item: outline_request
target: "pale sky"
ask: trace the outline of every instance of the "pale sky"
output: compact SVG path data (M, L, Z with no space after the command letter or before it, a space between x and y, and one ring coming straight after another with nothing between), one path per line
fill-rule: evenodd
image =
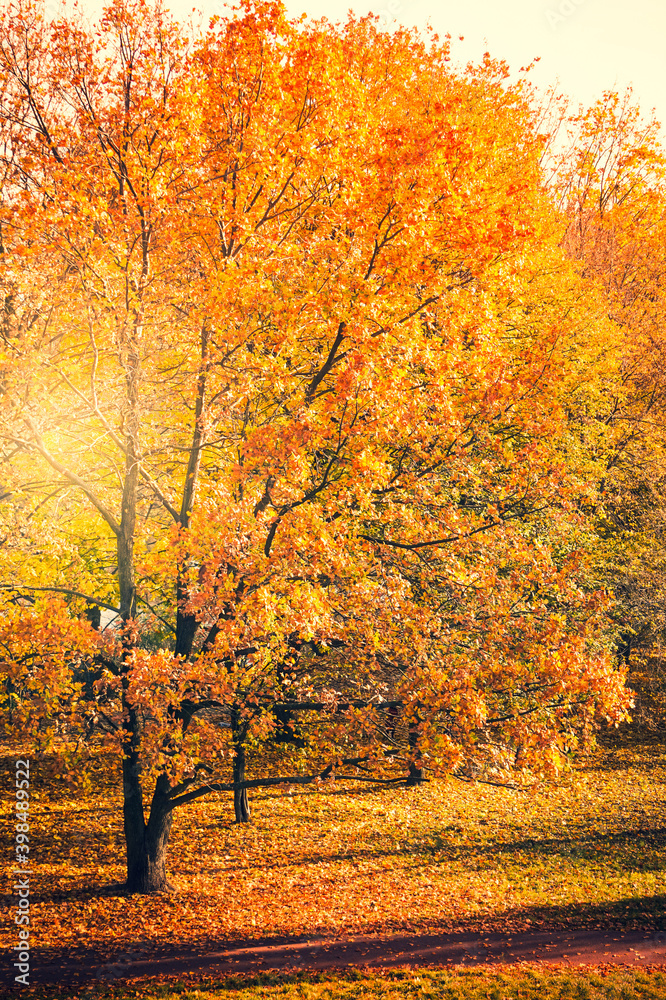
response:
M541 60L530 75L536 85L544 89L555 81L574 101L589 105L606 90L633 87L635 100L647 117L653 108L666 136L666 0L286 0L288 12L294 15L305 13L314 18L325 17L332 21L345 20L349 8L359 15L375 12L388 28L400 23L422 29L429 23L439 35L451 34L453 41L452 55L455 62L478 61L486 50L495 58L504 58L515 72L538 56ZM223 0L165 0L165 4L180 20L187 20L194 7L206 17L229 12ZM93 16L103 5L104 0L79 0L79 6Z

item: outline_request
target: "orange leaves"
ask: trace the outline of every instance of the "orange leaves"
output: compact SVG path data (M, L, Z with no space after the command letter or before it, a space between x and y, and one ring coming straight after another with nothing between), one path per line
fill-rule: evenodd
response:
M190 781L246 742L265 751L281 739L302 771L363 752L378 767L386 750L402 770L412 761L450 770L481 747L503 761L521 748L531 768L594 702L608 716L622 712L621 679L603 656L603 605L589 594L580 542L591 463L566 422L574 395L608 373L588 344L595 313L558 245L557 218L543 191L537 123L520 88L506 85L501 63L459 73L450 71L446 45L425 45L411 32L382 33L367 19L336 27L290 22L278 4L248 4L190 44L160 10L118 1L93 33L68 20L44 32L58 35L52 62L35 64L35 104L24 99L20 67L4 53L0 117L8 138L3 212L9 231L1 272L10 297L2 423L16 522L26 534L1 565L22 586L62 586L69 604L58 611L60 699L76 694L79 732L95 728L133 759L131 774ZM77 624L81 595L102 603L98 633ZM33 132L57 127L56 146Z
M17 726L25 732L36 733L40 720L63 721L76 712L81 683L75 673L96 651L99 645L98 638L86 621L72 620L63 601L57 598L42 600L30 609L4 602L0 627L0 639L4 652L4 661L0 669L8 696L8 713L5 717L5 726L9 731Z

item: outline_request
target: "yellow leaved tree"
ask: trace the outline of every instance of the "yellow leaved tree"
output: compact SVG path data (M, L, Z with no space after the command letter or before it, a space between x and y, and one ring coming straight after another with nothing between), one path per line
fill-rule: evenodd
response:
M501 62L452 71L447 42L379 32L372 17L337 26L288 20L280 3L248 2L192 41L158 9L135 0L116 0L93 31L74 20L47 22L39 5L23 0L4 14L0 60L2 283L3 592L3 683L11 727L43 744L50 732L106 742L122 758L128 889L147 892L167 887L166 852L173 810L211 791L234 791L237 819L248 819L247 788L276 783L312 782L337 775L390 783L466 769L482 758L496 775L553 773L564 742L597 717L622 718L628 701L605 644L605 595L582 585L586 460L576 447L567 414L583 384L595 391L604 321L559 247L561 228L538 171L543 144L522 86L509 86ZM246 748L292 747L292 774L246 772Z

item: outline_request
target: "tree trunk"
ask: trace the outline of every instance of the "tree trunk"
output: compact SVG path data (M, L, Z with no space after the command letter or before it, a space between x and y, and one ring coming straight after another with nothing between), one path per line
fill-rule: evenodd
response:
M124 775L125 799L125 832L127 851L127 878L126 887L130 892L141 893L165 892L173 889L166 876L166 855L172 820L168 797L169 783L165 775L161 775L158 779L151 806L149 821L144 823L140 784L137 777L130 776L129 783Z
M246 758L244 741L248 730L248 722L241 722L237 707L233 707L231 714L231 723L233 738L234 755L233 762L233 783L245 781ZM235 819L237 823L250 823L251 816L247 793L247 789L240 789L234 788L234 803Z
M251 816L247 792L247 788L239 789L237 787L234 791L234 801L235 819L237 823L250 823ZM233 765L233 778L234 782L241 782L245 780L245 748L242 742L235 742L235 749Z
M405 784L409 787L419 785L423 782L423 775L422 768L418 767L412 762L409 766L409 773Z
M415 762L410 762L409 767L409 773L406 782L406 786L413 786L421 784L423 777L423 772L421 767L417 766ZM408 738L409 746L411 750L417 749L418 741L418 724L410 721Z

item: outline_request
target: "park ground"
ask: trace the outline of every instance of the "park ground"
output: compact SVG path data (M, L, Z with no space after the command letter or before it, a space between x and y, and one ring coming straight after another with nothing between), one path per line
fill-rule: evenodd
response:
M253 824L236 826L228 794L196 803L176 814L168 865L175 892L169 895L129 897L112 886L123 879L122 823L117 775L101 755L92 785L83 793L58 776L53 757L34 758L31 767L31 916L34 995L77 997L234 998L428 998L507 1000L518 998L666 997L666 966L661 947L649 950L666 932L666 740L664 736L629 733L609 739L575 763L556 783L522 791L450 779L411 789L330 788L321 792L293 788L252 796ZM564 968L536 949L512 966L509 954L485 968L428 968L428 954L409 952L419 940L510 941L538 939L571 940L573 935L637 943L634 951L646 968L615 966L607 948L577 968ZM271 969L266 960L239 963L243 975L202 973L201 958L233 947L249 955L271 941L278 948L316 940L329 955L331 968ZM364 968L370 944L340 953L343 941L388 943L407 940L394 969ZM177 953L183 963L161 976L160 961ZM7 784L16 751L4 748ZM54 970L50 982L39 983L38 970ZM3 903L10 912L14 901L9 891ZM10 802L7 795L2 808L7 822Z

